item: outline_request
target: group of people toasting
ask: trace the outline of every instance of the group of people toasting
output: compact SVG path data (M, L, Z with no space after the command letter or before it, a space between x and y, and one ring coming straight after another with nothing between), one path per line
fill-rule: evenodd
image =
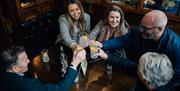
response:
M27 64L30 62L24 48L19 46L13 46L9 49L6 50L1 53L0 66L0 91L53 91L69 91L69 90L73 84L75 79L78 74L77 67L82 61L86 60L86 52L83 47L91 46L90 51L95 53L94 56L99 56L104 62L115 65L120 68L130 73L139 80L137 81L131 90L134 91L174 91L176 90L175 86L180 84L180 37L167 27L168 19L164 12L157 10L152 10L145 14L141 21L140 25L133 29L129 26L124 17L125 17L123 12L118 5L111 5L108 9L105 15L95 26L91 31L90 16L84 12L83 7L78 0L66 0L65 5L65 9L66 13L61 15L58 20L59 25L60 33L59 39L62 44L65 51L68 52L70 62L63 80L56 84L52 84L50 83L44 84L36 79L28 78L23 77L23 73L27 71Z

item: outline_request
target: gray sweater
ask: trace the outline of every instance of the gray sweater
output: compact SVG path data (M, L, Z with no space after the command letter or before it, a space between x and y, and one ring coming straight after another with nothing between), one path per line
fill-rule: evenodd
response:
M70 25L67 20L67 18L65 14L64 14L60 16L58 20L60 32L61 40L62 43L70 48L72 48L77 44L78 44L79 37L78 33L79 35L80 30L78 26L74 26L75 28L73 29L76 29L72 31L74 32L69 32L71 31L70 29ZM90 31L90 16L86 13L84 13L85 23L85 31L88 32Z

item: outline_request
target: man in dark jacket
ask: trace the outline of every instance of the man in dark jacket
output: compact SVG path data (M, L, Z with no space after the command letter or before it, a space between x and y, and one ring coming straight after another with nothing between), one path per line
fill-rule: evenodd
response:
M132 61L138 63L138 59L139 59L141 55L147 52L154 52L166 54L170 59L173 65L173 69L175 70L175 79L180 79L180 37L171 30L170 28L166 27L167 23L167 16L162 11L158 10L153 10L145 14L145 15L141 21L141 26L138 28L129 33L124 36L112 39L104 42L103 45L103 49L105 50L109 50L121 48L125 48L126 52L127 59L118 58L122 61L120 62L124 62L123 60L130 62ZM111 53L108 57L109 60L111 57Z
M2 52L0 62L0 91L69 91L69 90L73 84L76 77L78 73L76 70L76 68L81 61L85 59L86 52L83 50L79 52L75 51L74 54L71 64L66 73L63 80L58 82L57 84L47 83L48 84L43 83L37 79L23 77L23 73L27 71L28 70L28 66L29 60L24 48L20 46L12 46L11 48L6 50Z
M111 56L111 58L109 58L107 54L102 50L100 49L99 53L96 55L98 55L102 58L107 60L107 63L114 65L115 65L121 68L121 70L129 71L132 75L133 76L137 76L138 79L134 85L132 87L130 91L175 91L175 87L174 84L171 79L172 79L174 74L174 70L173 70L171 62L168 57L164 54L160 54L153 52L148 52L144 54L140 57L138 65L134 62L132 61L128 61L124 64L122 64L121 60L120 62L117 55ZM125 61L124 59L123 61ZM137 72L137 75L136 74Z
M125 48L127 59L121 58L118 55L112 54L105 55L101 54L101 52L97 55L99 55L104 59L108 60L108 62L114 65L118 65L120 68L130 72L134 75L136 75L138 63L139 63L139 59L141 56L143 54L147 52L154 52L162 54L166 54L170 60L172 64L173 68L175 72L173 79L170 81L170 85L171 84L179 85L180 81L180 37L176 34L170 29L166 26L167 24L167 17L164 12L163 12L159 10L153 10L145 14L145 15L141 21L141 23L140 27L121 37L120 37L105 41L103 44L103 46L101 43L97 43L97 46L103 47L101 48L106 51L110 50L114 50L120 48Z

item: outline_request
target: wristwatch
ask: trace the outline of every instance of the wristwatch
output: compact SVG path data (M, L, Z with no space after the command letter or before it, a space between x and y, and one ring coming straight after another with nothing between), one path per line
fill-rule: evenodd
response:
M77 67L71 64L70 63L69 67L75 70L77 69Z

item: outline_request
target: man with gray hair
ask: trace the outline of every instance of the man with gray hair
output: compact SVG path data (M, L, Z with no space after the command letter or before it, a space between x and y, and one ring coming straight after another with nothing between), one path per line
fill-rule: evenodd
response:
M171 84L168 84L172 78L174 74L174 73L171 62L167 56L163 54L161 54L150 52L146 52L148 53L143 54L140 59L139 62L138 66L137 73L138 76L140 81L146 86L148 90L154 90L159 89L164 86L164 88L167 84L169 85ZM172 87L171 89L167 88L165 88L170 90L172 91ZM137 89L136 91L138 91Z
M130 91L175 91L175 87L173 82L170 80L173 78L174 72L171 62L168 57L164 54L160 54L153 52L148 52L144 54L140 57L140 59L138 65L133 65L132 66L133 62L127 62L127 64L121 64L117 57L113 58L113 60L108 60L107 58L107 62L113 65L115 65L124 70L128 71L135 76L136 76L136 72L137 74L138 81L137 79L136 84L133 85ZM103 50L99 49L100 50L98 54L96 55L98 55L102 58L108 57L108 56ZM131 67L127 67L130 66L131 64ZM134 70L135 69L137 70Z
M74 53L73 58L71 62L71 66L69 66L65 75L63 79L55 84L56 83L44 83L37 79L29 78L23 76L24 72L28 71L28 64L30 61L25 51L24 47L20 46L12 46L12 47L2 52L0 56L0 91L69 91L74 82L75 79L78 74L77 70L76 69L79 64L85 59L86 55L86 54L85 50L74 51Z
M111 50L122 48L125 48L127 59L122 58L114 54L110 54L106 55L99 53L101 54L97 54L100 56L104 59L108 60L109 63L109 60L111 64L116 64L121 68L127 71L134 72L135 72L134 75L135 75L137 70L136 68L138 67L133 67L138 65L141 55L147 52L154 52L166 54L170 60L172 64L172 66L175 72L173 77L172 82L176 85L180 85L180 39L179 35L178 35L169 28L166 26L168 21L167 17L164 12L163 12L159 10L152 10L145 14L141 21L141 24L137 28L133 30L129 33L123 36L119 37L103 42L103 44L97 42L97 46L103 47L101 48L106 51Z

